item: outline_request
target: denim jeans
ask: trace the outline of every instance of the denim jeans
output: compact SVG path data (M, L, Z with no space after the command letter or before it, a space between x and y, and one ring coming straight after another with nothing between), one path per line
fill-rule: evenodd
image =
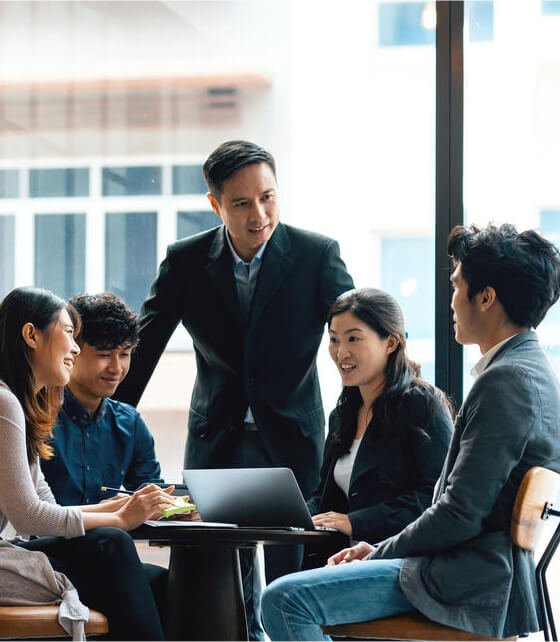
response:
M399 614L415 610L403 593L399 584L399 572L403 563L402 559L387 560L367 560L295 573L277 579L265 589L262 600L262 612L265 629L272 640L330 640L322 632L320 626L365 621Z

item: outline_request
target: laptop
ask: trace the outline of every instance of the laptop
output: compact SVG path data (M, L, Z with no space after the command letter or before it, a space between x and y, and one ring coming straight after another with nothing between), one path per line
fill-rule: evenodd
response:
M183 471L183 480L188 487L191 500L196 504L203 521L228 522L248 527L289 528L312 530L337 530L315 527L303 496L292 471L288 468L234 468L230 469L192 469Z

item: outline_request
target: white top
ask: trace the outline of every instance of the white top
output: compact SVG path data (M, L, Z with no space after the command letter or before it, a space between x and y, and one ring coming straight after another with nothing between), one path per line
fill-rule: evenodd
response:
M355 459L362 439L362 437L354 439L349 453L342 456L336 462L334 470L334 478L335 482L345 494L348 498L351 477Z
M41 471L38 458L30 466L27 459L24 412L18 400L4 382L0 381L0 536L9 521L21 536L38 535L63 536L69 538L85 535L81 510L77 507L65 507L57 505L53 495Z
M485 353L473 367L471 370L471 375L474 377L480 376L489 364L492 359L499 349L509 341L518 334L514 334L494 346Z

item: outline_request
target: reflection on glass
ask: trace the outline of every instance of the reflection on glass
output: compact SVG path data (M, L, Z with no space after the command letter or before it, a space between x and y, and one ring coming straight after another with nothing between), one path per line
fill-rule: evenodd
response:
M436 13L436 2L433 0L424 2L380 2L379 7L379 44L383 47L395 47L417 45L435 45ZM468 27L467 36L470 42L480 42L492 40L494 29L494 5L493 0L476 0L465 3L465 23Z
M433 238L405 238L386 238L382 240L382 276L381 287L390 292L397 298L403 310L408 337L407 344L410 356L422 364L422 376L433 384L435 379L435 366L433 350L433 337L435 321L435 288L432 263L435 250Z
M381 46L394 46L435 44L435 2L400 2L396 3L382 2L379 6L379 42Z
M14 287L14 229L15 217L11 215L0 216L0 299Z
M0 198L17 198L19 195L19 174L18 170L8 169L0 169Z
M177 213L177 237L178 239L190 236L217 226L221 224L221 219L212 211L181 211Z
M161 194L162 188L162 180L161 167L155 166L144 166L142 167L104 167L102 173L102 190L103 196L122 196L145 195L156 195Z
M480 46L465 44L465 119L464 198L466 222L484 226L489 222L514 224L519 230L535 228L557 243L560 239L560 182L558 178L558 159L560 155L560 95L558 91L560 80L560 49L558 45L558 19L550 9L560 3L512 3L507 0L495 0L493 4L494 27L492 40ZM537 330L541 343L553 361L556 370L560 375L560 307L556 303ZM471 346L465 350L465 394L472 384L470 369L480 357L479 349ZM480 2L468 2L467 11L476 11ZM519 46L522 36L523 46Z
M86 168L60 168L50 169L31 169L29 172L29 193L30 197L76 197L89 195L89 170Z
M35 286L48 288L61 297L66 299L73 295L84 291L85 285L85 214L36 214L35 219Z
M207 188L203 175L201 165L176 165L172 167L173 172L172 176L173 182L173 194L206 194Z
M138 312L147 294L156 272L156 248L157 212L128 212L126 213L110 213L106 214L105 288L124 299L131 308Z

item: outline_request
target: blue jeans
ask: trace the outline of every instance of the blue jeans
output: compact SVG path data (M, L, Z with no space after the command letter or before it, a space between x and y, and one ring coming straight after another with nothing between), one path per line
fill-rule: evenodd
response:
M415 610L403 593L399 584L399 572L403 563L402 559L386 560L367 560L295 573L277 579L264 590L262 601L262 612L265 629L272 640L330 640L322 632L320 626L372 620Z

